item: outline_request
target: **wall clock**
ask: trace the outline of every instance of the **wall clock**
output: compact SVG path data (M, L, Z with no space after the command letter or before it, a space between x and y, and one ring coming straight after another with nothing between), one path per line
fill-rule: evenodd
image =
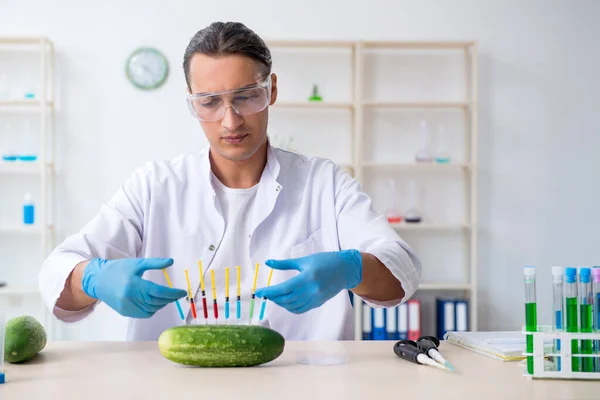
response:
M126 72L128 80L136 87L143 90L151 90L160 87L166 81L169 71L167 58L161 52L156 49L147 47L143 47L135 50L128 58L126 62Z

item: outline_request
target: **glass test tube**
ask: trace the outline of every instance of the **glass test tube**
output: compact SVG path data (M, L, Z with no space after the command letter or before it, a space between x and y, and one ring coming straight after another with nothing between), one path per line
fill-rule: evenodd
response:
M566 325L567 332L578 332L578 298L577 279L576 281L577 272L576 268L568 267L565 271L565 275L566 283L565 281ZM580 357L572 357L572 372L579 372L579 365ZM578 340L571 340L571 354L574 355L578 354Z
M528 266L524 268L525 294L525 305L526 327L526 332L535 332L537 329L537 313L536 298L535 275L535 267ZM533 353L533 335L526 335L526 349L527 353ZM527 356L527 369L529 374L533 374L534 366L534 356Z
M555 266L552 268L553 284L553 325L555 330L559 331L564 329L564 323L563 318L564 318L563 277L564 274L562 266ZM554 361L555 371L561 371L561 356L554 356ZM560 353L561 348L560 345L560 339L556 339L554 344L556 353Z
M591 268L580 268L580 275L579 299L580 305L580 332L592 333L593 321L593 297L591 287ZM581 357L581 370L584 372L593 372L593 357ZM592 340L581 340L581 354L592 354L593 350L593 344Z
M594 328L596 332L600 332L600 267L597 266L592 269L593 295L594 302L593 306L594 314ZM596 372L600 372L600 357L595 357L594 363ZM600 340L595 340L594 345L595 353L600 353Z

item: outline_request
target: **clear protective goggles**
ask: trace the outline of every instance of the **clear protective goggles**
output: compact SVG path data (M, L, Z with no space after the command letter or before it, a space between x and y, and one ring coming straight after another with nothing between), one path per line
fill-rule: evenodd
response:
M224 116L227 108L231 107L239 116L244 116L254 114L263 110L269 105L271 98L271 78L270 74L263 82L237 89L211 93L206 93L192 94L187 97L187 102L191 115L201 121L208 122L213 122L221 120Z

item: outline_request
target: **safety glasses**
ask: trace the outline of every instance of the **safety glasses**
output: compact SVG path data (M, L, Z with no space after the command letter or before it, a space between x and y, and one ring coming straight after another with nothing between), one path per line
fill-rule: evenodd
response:
M187 97L188 107L192 116L203 122L213 122L221 120L224 116L227 108L231 107L238 115L243 116L254 114L263 110L269 105L271 98L271 79L270 75L267 79L260 83L242 88L220 92L192 94Z

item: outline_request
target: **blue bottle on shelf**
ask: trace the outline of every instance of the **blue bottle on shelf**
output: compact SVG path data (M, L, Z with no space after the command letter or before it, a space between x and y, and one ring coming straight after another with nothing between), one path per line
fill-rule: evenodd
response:
M32 200L32 196L28 193L26 193L24 202L23 207L23 220L24 224L29 225L30 225L34 224L35 218L35 208Z

